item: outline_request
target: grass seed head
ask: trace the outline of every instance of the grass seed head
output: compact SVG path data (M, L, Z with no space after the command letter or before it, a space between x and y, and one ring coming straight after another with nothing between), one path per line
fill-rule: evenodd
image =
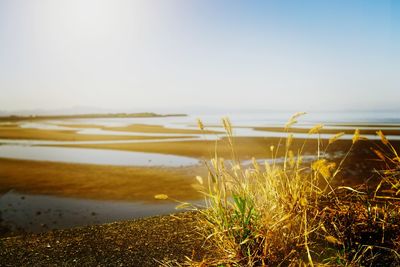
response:
M230 136L232 136L232 125L229 118L226 117L222 119L223 125L223 126L225 130L228 134Z
M199 184L203 185L203 178L200 176L196 176L196 180L200 183Z
M204 125L202 121L200 120L202 119L197 119L198 128L201 130L204 130Z
M154 196L155 199L160 200L165 200L169 198L168 195L164 194L158 194Z
M312 169L323 176L326 179L330 178L332 174L333 169L337 166L336 165L334 162L329 162L325 159L320 159L312 163Z
M386 159L385 155L380 151L376 149L372 148L371 148L372 150L375 154L376 155L383 161L387 160Z
M325 240L332 244L336 245L340 245L343 243L336 238L330 235L328 236L327 237L326 235Z
M318 124L314 126L314 127L310 129L308 133L309 135L314 134L320 133L320 130L325 126L322 124Z
M292 126L298 122L297 119L299 117L306 114L306 112L298 112L293 115L292 116L285 125L285 130L287 130Z
M377 131L376 134L380 137L382 142L384 145L388 145L389 143L388 139L386 137L381 130Z
M345 134L345 132L342 132L338 133L333 136L329 139L328 143L331 144L335 142L341 137Z
M353 136L352 141L353 145L354 144L358 141L360 140L360 133L359 129L356 129Z

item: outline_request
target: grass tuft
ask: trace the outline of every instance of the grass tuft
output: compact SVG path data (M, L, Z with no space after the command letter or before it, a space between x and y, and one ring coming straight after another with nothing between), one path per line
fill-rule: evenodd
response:
M294 137L290 129L304 113L295 113L286 124L287 138L268 148L271 152L272 160L261 163L253 158L252 164L245 166L238 160L234 148L232 126L228 118L222 120L232 152L232 157L228 160L219 157L216 152L214 159L206 163L208 170L208 178L196 177L207 204L206 209L201 209L203 230L206 240L211 241L219 256L200 263L193 262L189 264L200 266L287 266L310 265L341 266L389 264L400 264L400 211L399 207L400 183L400 157L381 131L377 133L381 138L383 146L373 149L386 166L380 171L381 181L371 193L361 187L338 186L333 188L332 182L341 170L343 163L353 147L359 140L364 139L356 129L348 150L343 159L337 164L324 156L326 150L318 136L317 154L311 163L302 162L302 148L294 151L290 148ZM328 146L341 137L344 133L338 133L329 139ZM317 135L323 125L317 125L308 132ZM283 159L277 157L278 151L283 149Z

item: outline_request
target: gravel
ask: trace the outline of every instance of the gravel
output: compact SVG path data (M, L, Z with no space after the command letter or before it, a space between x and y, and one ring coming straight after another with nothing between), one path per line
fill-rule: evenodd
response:
M0 239L0 265L5 266L135 266L158 266L160 261L172 261L185 262L185 256L195 259L200 260L209 252L203 245L204 239L196 230L198 213L193 212L185 212L166 216L159 216L136 220L62 230L56 230L39 234L30 234Z

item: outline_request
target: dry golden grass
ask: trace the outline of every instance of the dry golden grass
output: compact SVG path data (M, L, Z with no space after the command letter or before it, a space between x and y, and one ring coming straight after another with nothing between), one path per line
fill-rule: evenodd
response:
M400 161L397 152L382 133L378 132L382 142L391 153L386 156L387 169L383 173L384 177L382 181L392 187L390 195L382 196L382 183L377 185L374 196L368 187L333 186L333 182L343 167L344 162L350 152L363 138L359 130L355 131L351 142L347 142L349 151L338 164L322 157L323 153L327 148L322 146L318 138L316 158L310 163L302 162L303 149L293 150L293 138L291 134L276 147L270 147L270 151L278 155L277 149L284 150L284 161L261 164L254 160L252 166L244 167L237 159L230 121L225 119L224 124L232 150L230 161L226 161L216 153L214 159L207 166L209 171L207 184L202 177L197 177L208 204L206 209L200 211L204 215L201 230L205 234L205 238L213 241L219 252L217 257L200 263L188 262L196 266L204 266L208 264L222 266L372 266L379 265L400 264L400 205L395 189L400 188L399 177ZM292 116L285 128L288 132L296 122L299 115ZM323 128L319 125L309 130L310 134L318 134ZM334 144L339 136L333 136L327 146Z

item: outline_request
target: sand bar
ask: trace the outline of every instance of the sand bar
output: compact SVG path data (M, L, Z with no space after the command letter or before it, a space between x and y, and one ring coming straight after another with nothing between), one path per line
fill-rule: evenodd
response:
M0 126L0 139L12 139L35 140L40 140L63 141L99 141L122 140L141 140L160 139L183 138L192 138L189 136L150 136L142 135L144 136L116 135L105 135L101 134L97 135L93 134L78 134L76 130L50 130L29 128L11 127L6 127Z
M130 132L147 133L154 133L177 134L217 134L224 133L221 131L215 131L195 129L191 129L173 128L165 127L161 125L134 124L126 126L116 127L104 126L93 124L57 124L58 126L76 128L94 128L103 130L114 131Z

